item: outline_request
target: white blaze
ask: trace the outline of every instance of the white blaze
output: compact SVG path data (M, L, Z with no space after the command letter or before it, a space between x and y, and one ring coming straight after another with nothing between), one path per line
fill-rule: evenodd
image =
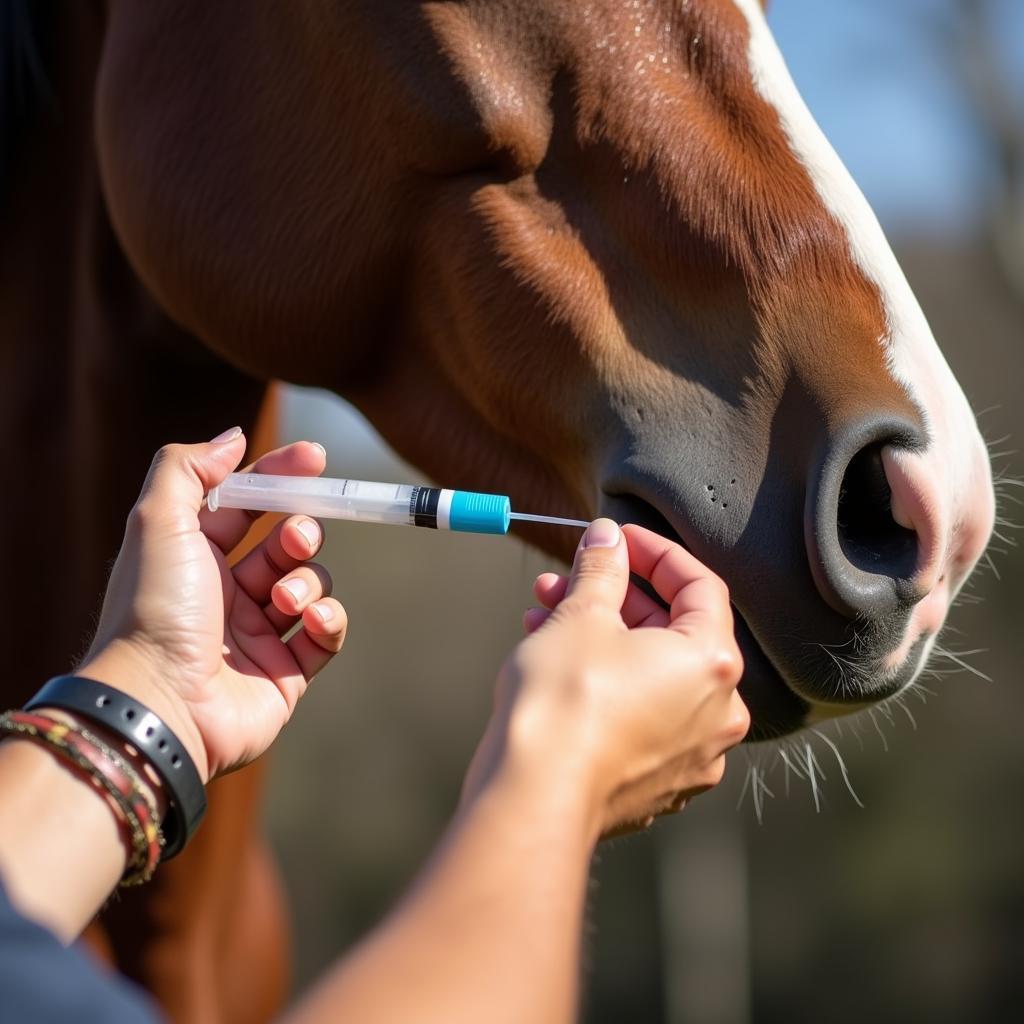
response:
M793 153L806 170L823 203L848 236L851 256L866 278L877 286L885 309L888 334L878 341L884 347L889 370L924 414L932 443L924 455L903 457L920 460L931 484L937 530L943 539L941 571L949 573L946 606L982 552L989 533L994 512L990 468L986 450L971 409L938 346L923 313L867 201L814 120L798 92L768 26L759 0L733 0L749 24L749 63L754 85L761 97L775 109ZM921 608L911 621L904 649L915 639L915 634L934 629L935 613Z

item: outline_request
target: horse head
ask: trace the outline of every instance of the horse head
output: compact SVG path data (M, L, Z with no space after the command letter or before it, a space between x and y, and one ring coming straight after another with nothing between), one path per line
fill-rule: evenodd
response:
M755 0L500 0L443 4L302 2L245 4L154 3L112 6L99 76L96 134L106 198L120 239L142 279L173 317L247 370L333 388L356 402L398 451L448 485L504 490L518 509L639 521L677 537L728 581L735 606L756 738L776 735L895 696L918 676L953 599L985 547L993 522L993 494L986 451L969 408L870 209L801 101ZM565 554L571 539L552 532L542 542Z

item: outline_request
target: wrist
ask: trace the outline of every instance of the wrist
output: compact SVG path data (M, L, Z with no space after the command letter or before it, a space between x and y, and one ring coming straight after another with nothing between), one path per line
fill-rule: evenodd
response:
M121 689L111 683L78 675L52 677L20 711L10 713L5 728L36 733L53 745L68 749L68 756L83 763L87 770L98 769L96 776L122 805L131 826L140 864L154 850L158 859L168 860L179 854L200 824L207 807L205 787L191 755L172 728L149 706L133 695L129 688ZM163 843L151 845L161 829L154 827L157 809L145 799L149 787L144 789L138 771L100 737L85 729L70 729L45 717L34 717L36 708L55 708L83 718L113 735L150 778L159 780L166 792L166 812L162 818ZM145 882L152 868L146 866L144 872L131 875L125 884L132 884L138 875ZM146 694L145 698L163 710L163 702L153 699L155 691ZM90 669L103 667L90 661Z
M0 733L37 745L49 755L67 766L68 772L100 793L112 813L128 852L121 885L147 883L161 858L162 846L160 816L152 786L132 762L136 753L131 747L121 747L117 735L110 744L93 726L86 714L83 721L73 714L66 714L58 698L52 703L41 701L29 710L12 710L0 717ZM59 680L52 680L48 687L59 698L59 685ZM102 687L102 693L115 693L110 687Z
M160 670L146 654L128 641L114 640L95 653L91 652L76 670L75 674L110 686L139 701L159 717L176 736L193 762L203 784L209 782L209 762L204 742L185 701L167 682Z
M604 805L592 764L578 745L568 743L534 723L529 725L514 718L511 722L498 723L492 722L468 778L464 802L472 802L481 795L496 795L511 806L523 806L526 820L539 823L545 816L558 819L562 826L575 832L590 850L603 832Z
M144 798L156 809L158 822L164 818L168 804L167 796L159 776L135 747L97 722L84 716L59 708L41 705L33 711L74 728L83 729L100 739L135 770ZM103 798L119 821L123 820L116 806L100 788L94 787L97 795ZM57 761L62 762L52 749L40 746ZM65 766L74 772L73 766Z

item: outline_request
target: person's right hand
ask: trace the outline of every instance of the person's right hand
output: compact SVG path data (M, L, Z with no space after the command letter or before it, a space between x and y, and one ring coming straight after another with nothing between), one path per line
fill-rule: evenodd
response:
M724 771L724 754L744 738L751 719L736 689L744 666L735 641L727 588L722 580L679 545L640 527L598 520L584 534L570 575L543 574L534 590L543 607L526 612L527 636L506 660L499 677L495 711L466 783L470 792L510 757L578 777L598 831L605 834L649 824L654 816L680 809L688 798L720 782ZM648 581L669 608L665 609L628 581L630 571Z
M203 781L253 761L271 745L313 678L343 645L347 622L343 607L331 596L331 575L311 560L324 539L319 523L307 516L292 516L278 523L260 543L232 567L227 556L244 539L257 516L237 508L212 512L201 507L205 494L236 469L246 448L243 433L237 428L206 444L168 445L156 455L139 498L128 518L124 541L113 568L95 638L78 673L127 692L159 715L185 746ZM267 454L244 472L315 476L324 470L323 447L300 441Z

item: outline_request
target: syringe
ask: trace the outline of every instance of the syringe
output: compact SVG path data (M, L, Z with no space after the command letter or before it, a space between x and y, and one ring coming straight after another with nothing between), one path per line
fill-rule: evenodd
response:
M207 502L209 509L227 508L304 514L321 517L415 526L472 533L503 534L508 532L511 519L584 528L590 524L586 521L512 512L508 496L432 487L316 477L284 476L254 473L233 473L208 493Z

